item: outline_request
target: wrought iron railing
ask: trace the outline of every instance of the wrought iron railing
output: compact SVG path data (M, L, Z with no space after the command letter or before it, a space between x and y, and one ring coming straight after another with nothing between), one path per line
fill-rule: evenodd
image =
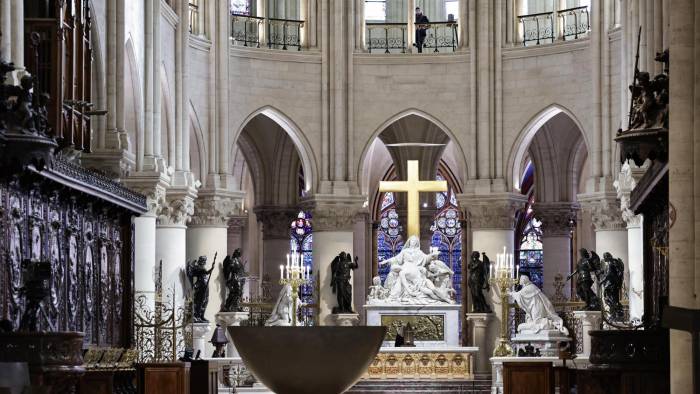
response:
M231 36L234 42L241 44L244 46L249 46L259 48L260 46L260 35L262 26L265 24L265 18L239 14L231 14Z
M386 23L366 22L367 34L366 47L371 54L375 50L384 50L384 53L400 52L405 54L407 46L407 29L408 27L406 23Z
M446 21L444 22L432 22L428 24L416 24L416 29L426 29L427 33L423 47L426 48L433 48L435 52L439 52L439 48L451 48L453 52L456 50L458 43L458 23L455 21Z
M287 50L290 47L294 48L295 46L300 52L301 48L301 30L304 25L304 21L300 20L269 18L267 20L267 40L268 48Z
M590 18L589 11L587 6L582 6L558 11L558 15L561 21L561 35L564 40L578 39L586 35L590 30Z
M543 43L552 43L555 39L554 18L554 14L550 12L546 12L542 13L517 16L521 25L523 37L522 39L523 45L527 46L529 42L535 45L539 45Z
M192 334L190 326L191 321L189 309L189 300L182 305L178 305L176 301L176 294L173 287L163 298L160 291L150 294L137 292L135 296L134 309L134 345L138 352L138 362L175 362L186 348L192 348Z

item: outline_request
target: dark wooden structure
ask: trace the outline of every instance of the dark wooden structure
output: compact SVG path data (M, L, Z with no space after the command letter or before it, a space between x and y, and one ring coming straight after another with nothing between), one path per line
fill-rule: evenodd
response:
M554 394L555 390L555 378L553 364L550 362L505 362L503 365L503 374L504 394Z
M190 363L184 362L176 362L172 363L156 363L136 364L138 384L138 394L190 394L190 383L189 379L190 373Z
M49 122L52 127L52 133L61 147L71 147L77 150L90 152L90 125L92 64L90 0L18 0L24 1L25 19L25 64L27 71L36 77L36 85L40 90L48 93L51 98L48 108Z

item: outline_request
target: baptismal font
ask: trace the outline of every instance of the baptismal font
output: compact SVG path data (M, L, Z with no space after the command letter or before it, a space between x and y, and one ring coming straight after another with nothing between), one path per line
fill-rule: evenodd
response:
M508 319L509 295L508 290L518 283L518 276L519 266L514 267L514 255L506 252L505 246L503 254L497 254L497 259L495 267L490 270L489 283L498 288L501 301L501 311L502 315L501 322L501 332L498 346L495 348L493 353L495 357L505 357L513 355L513 351L509 343L508 330Z

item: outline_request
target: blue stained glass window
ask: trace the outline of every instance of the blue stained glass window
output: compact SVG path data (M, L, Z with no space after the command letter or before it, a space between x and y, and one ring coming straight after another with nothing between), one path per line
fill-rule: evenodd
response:
M403 246L403 239L401 235L402 228L396 208L394 196L392 192L386 192L382 198L379 226L377 230L377 258L379 262L383 261L394 256L400 252ZM390 265L378 266L378 273L383 283L390 270Z
M436 193L436 212L434 222L430 229L434 232L431 238L431 247L437 247L439 252L439 259L447 265L454 271L453 282L453 287L456 293L455 296L458 301L461 300L462 288L461 236L462 232L460 221L460 214L455 194L452 188L449 188L447 192L442 192ZM440 180L445 180L445 177L439 171L435 179Z
M520 274L528 276L532 282L541 289L543 288L543 250L541 238L542 237L541 222L535 218L532 214L531 208L528 209L529 220L525 227L521 238L519 252L519 260Z
M291 235L290 244L290 249L296 251L302 255L302 259L304 266L308 266L311 273L310 281L306 284L302 285L299 290L299 296L301 301L306 304L314 304L314 296L313 292L315 280L315 273L313 270L313 257L312 253L313 247L313 238L311 218L310 214L301 211L292 222L290 228ZM307 315L300 321L309 322L313 322L313 310L310 308L303 308L303 313Z

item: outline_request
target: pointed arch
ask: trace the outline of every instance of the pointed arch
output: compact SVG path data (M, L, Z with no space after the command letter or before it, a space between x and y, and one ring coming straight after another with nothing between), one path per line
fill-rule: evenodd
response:
M590 144L588 140L588 136L582 124L574 114L570 110L563 106L555 103L548 106L541 111L529 120L525 126L521 129L510 150L508 157L506 179L511 181L510 187L520 192L520 169L529 147L537 132L549 121L556 116L563 113L578 127L588 152L590 152Z
M137 168L141 169L143 164L145 139L144 130L142 79L139 70L141 69L137 59L132 37L129 35L124 47L126 55L126 65L124 86L130 87L131 95L125 94L124 106L125 122L125 126L128 136L133 137L128 139L126 149L136 155ZM130 91L127 87L124 92Z
M318 182L318 165L311 145L298 125L288 116L278 109L270 105L266 105L254 111L246 117L231 139L233 147L238 141L239 137L251 120L260 115L266 116L280 126L292 140L301 159L306 181L306 191L309 192L316 189Z
M189 141L191 146L193 146L192 141L193 137L196 144L195 148L196 156L193 157L191 149L190 151L190 170L194 173L196 181L198 180L204 184L206 181L206 176L208 173L208 157L207 150L208 146L198 117L194 106L191 101L189 104L189 122L191 126L189 128L190 134Z

